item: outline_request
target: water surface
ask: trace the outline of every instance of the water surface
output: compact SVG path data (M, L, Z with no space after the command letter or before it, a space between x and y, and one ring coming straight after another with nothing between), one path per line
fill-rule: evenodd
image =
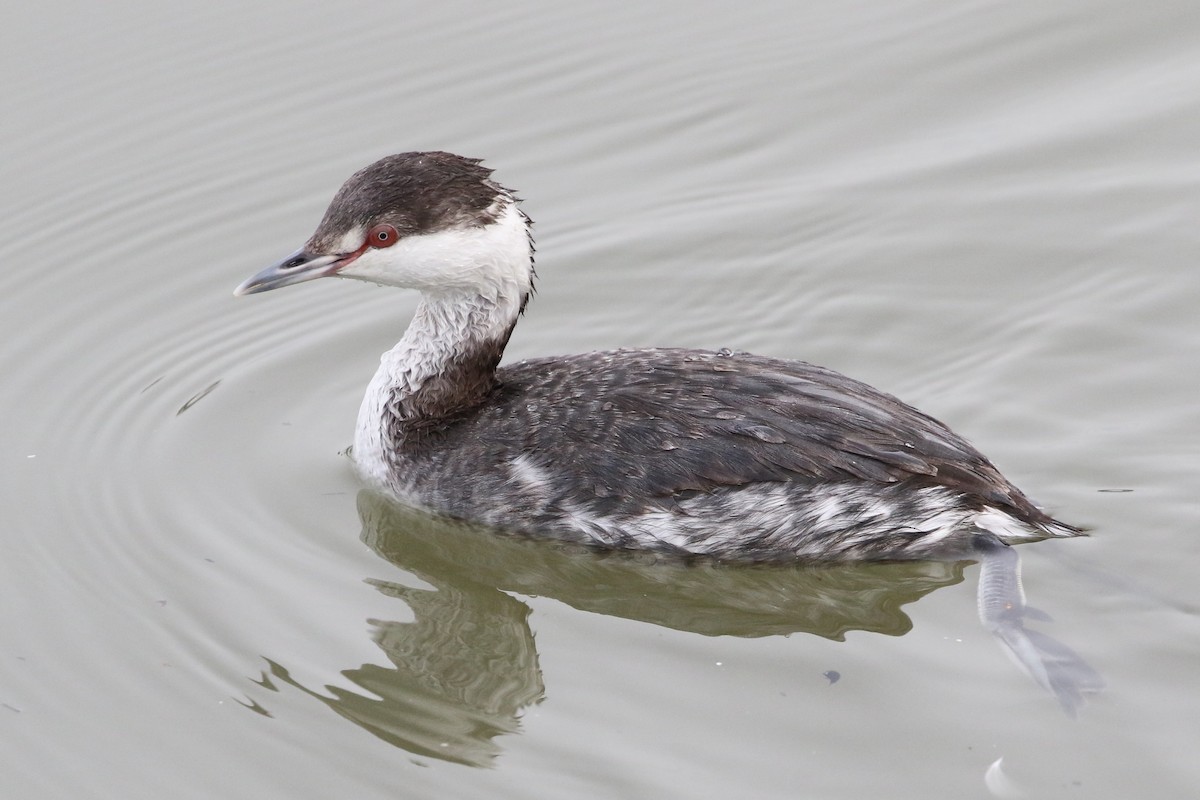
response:
M1200 484L1200 235L1200 18L1188 3L913 3L672 3L616 10L602 3L256 4L45 3L10 9L3 30L1 234L8 262L0 281L0 474L5 498L0 703L6 797L991 797L1193 797L1200 782L1197 488ZM501 541L403 513L362 495L344 456L360 397L380 352L398 338L416 299L401 292L333 280L234 301L232 286L305 240L347 174L387 152L439 148L487 158L537 221L539 292L511 343L510 358L639 344L737 348L823 363L887 389L953 425L1062 518L1093 528L1091 538L1022 547L1027 597L1053 619L1030 622L1080 653L1107 684L1074 718L1007 659L975 614L976 564L854 566L830 571L683 569Z

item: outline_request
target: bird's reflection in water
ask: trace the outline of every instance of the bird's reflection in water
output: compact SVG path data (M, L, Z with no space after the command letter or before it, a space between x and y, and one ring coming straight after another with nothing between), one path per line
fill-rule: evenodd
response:
M368 664L341 672L344 677L364 690L364 695L334 685L317 692L300 684L281 665L268 661L269 674L264 676L264 686L276 679L300 689L382 739L411 753L474 766L489 766L500 750L493 740L497 735L516 731L521 710L540 701L545 693L529 620L530 606L488 585L461 575L421 569L397 558L397 563L433 585L431 590L382 581L370 581L383 594L403 600L415 618L410 622L370 620L374 639L393 666ZM408 518L380 516L387 506L368 499L363 506L364 538L370 543L389 540L410 524Z
M1085 693L1099 689L1100 679L1077 655L1053 639L1023 627L1029 613L1021 590L1016 550L1000 545L969 560L821 565L721 565L705 562L686 563L645 554L609 553L513 537L430 516L365 491L358 495L364 542L380 556L432 585L431 590L374 580L379 591L403 600L415 615L412 622L372 621L376 640L394 667L368 665L342 673L370 696L327 686L323 694L299 685L281 666L271 663L270 676L304 690L384 740L413 753L476 766L489 766L499 750L494 737L517 730L523 709L542 700L544 689L526 605L507 593L550 597L579 609L712 636L756 637L804 632L840 641L852 629L901 636L913 627L902 607L938 588L960 583L967 564L983 559L979 596L980 620L1018 662L1072 714Z

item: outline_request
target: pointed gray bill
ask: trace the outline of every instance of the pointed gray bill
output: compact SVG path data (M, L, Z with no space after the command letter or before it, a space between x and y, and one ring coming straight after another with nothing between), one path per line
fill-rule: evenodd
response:
M336 274L347 262L347 257L343 255L320 255L314 256L301 249L261 271L240 284L232 293L236 296L257 293Z

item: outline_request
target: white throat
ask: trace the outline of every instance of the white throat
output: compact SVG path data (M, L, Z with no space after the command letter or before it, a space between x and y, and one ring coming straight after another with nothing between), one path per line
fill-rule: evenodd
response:
M373 483L387 486L390 474L388 454L395 445L389 433L395 424L404 420L403 400L416 396L431 381L456 379L452 368L476 354L501 350L533 286L532 250L527 219L508 198L496 221L484 226L409 237L384 250L366 252L342 276L422 290L422 299L412 320L399 343L383 355L361 405L356 428L353 456L362 475Z

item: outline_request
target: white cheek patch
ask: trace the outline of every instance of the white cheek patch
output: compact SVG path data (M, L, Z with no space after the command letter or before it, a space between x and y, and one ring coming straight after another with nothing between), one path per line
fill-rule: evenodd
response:
M404 237L392 247L368 250L338 274L343 277L426 291L474 291L485 297L507 294L509 287L515 287L517 294L527 293L531 282L531 253L526 220L511 202L493 223L480 227L467 227ZM347 252L353 252L362 244L364 232L360 229L343 237Z

